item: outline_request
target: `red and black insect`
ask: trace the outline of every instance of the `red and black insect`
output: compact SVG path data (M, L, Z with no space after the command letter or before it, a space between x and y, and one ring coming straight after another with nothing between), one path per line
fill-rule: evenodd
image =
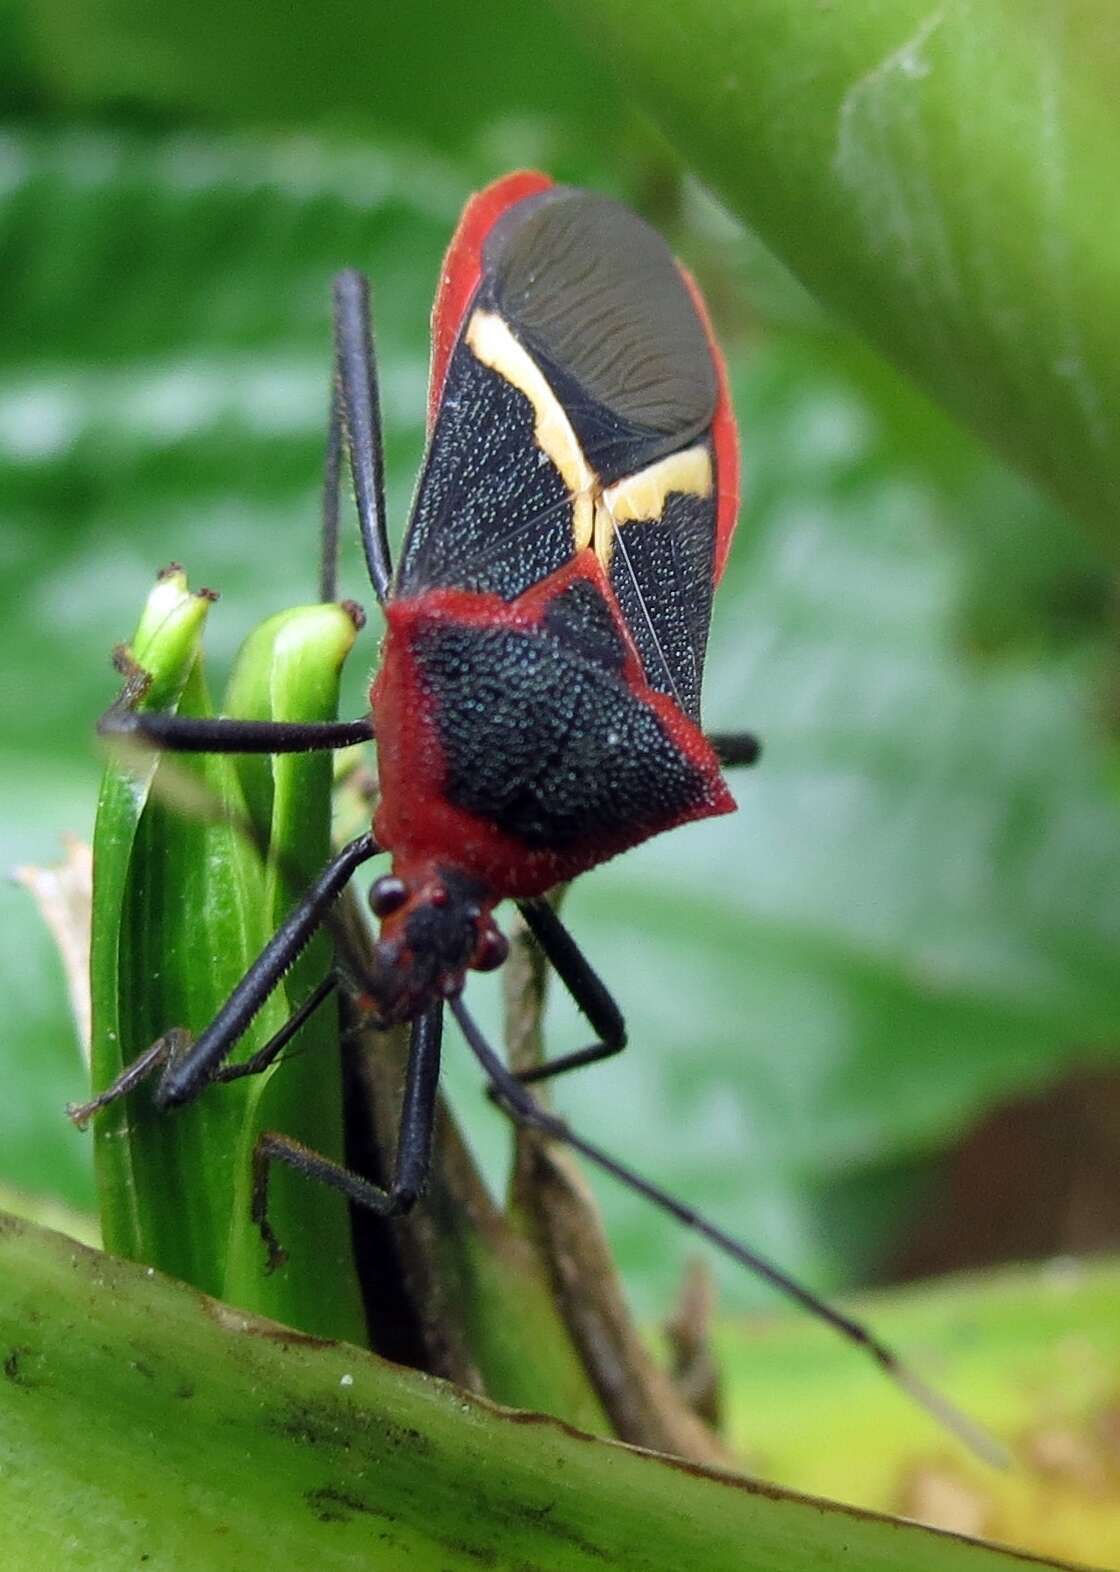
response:
M434 316L427 452L397 570L392 572L384 519L380 425L366 281L349 271L335 281L335 391L329 448L322 598L334 599L340 451L348 449L365 556L388 626L367 720L314 726L199 719L112 709L101 730L139 734L161 747L189 751L299 751L376 740L381 796L372 830L342 849L316 880L207 1030L182 1052L158 1046L80 1114L87 1116L163 1062L155 1103L165 1108L193 1100L210 1081L265 1068L334 985L330 977L248 1065L222 1064L358 866L385 851L393 860L369 897L381 930L363 990L379 1023L414 1023L394 1174L385 1190L271 1132L258 1146L255 1212L271 1252L278 1251L266 1218L268 1164L280 1160L385 1216L406 1212L420 1196L429 1164L445 1003L510 1115L567 1142L869 1349L882 1366L915 1387L881 1343L705 1219L582 1138L539 1105L525 1084L619 1052L627 1040L619 1008L543 895L551 888L664 830L734 808L720 765L753 762L759 747L751 735L706 737L700 726L701 680L714 590L726 561L738 509L738 450L725 373L698 290L652 227L615 201L522 172L499 181L469 203L447 255ZM492 912L511 898L597 1035L593 1045L514 1076L480 1033L461 996L467 972L500 966L508 949Z
M699 729L700 680L715 580L725 559L737 509L737 449L723 370L694 292L659 236L628 210L604 198L516 174L473 201L449 253L435 315L429 449L386 613L388 632L371 700L383 793L373 833L393 854L393 872L374 889L386 975L381 1007L390 1018L411 1018L433 994L456 995L465 967L498 964L505 947L489 913L502 898L531 899L663 829L734 808L715 751ZM457 936L452 928L464 901L480 910Z

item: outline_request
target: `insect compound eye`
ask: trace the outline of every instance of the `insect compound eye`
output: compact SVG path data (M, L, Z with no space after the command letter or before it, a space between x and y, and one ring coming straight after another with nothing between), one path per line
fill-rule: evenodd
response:
M369 905L375 917L383 919L400 908L408 898L408 888L404 881L395 875L388 874L377 879L371 887L369 894Z
M496 928L490 927L482 937L472 963L473 969L483 972L491 971L501 966L508 957L509 945L504 935Z

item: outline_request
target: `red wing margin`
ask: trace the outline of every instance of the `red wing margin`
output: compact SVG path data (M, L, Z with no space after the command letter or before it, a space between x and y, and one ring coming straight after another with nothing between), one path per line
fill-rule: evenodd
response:
M432 421L431 439L400 561L395 594L402 599L450 585L515 600L590 546L615 592L651 685L674 698L685 713L696 719L713 584L730 526L725 505L736 478L716 474L727 444L711 436L730 423L721 366L693 292L661 236L634 213L607 198L565 187L549 187L501 209L479 247L478 285L464 306Z

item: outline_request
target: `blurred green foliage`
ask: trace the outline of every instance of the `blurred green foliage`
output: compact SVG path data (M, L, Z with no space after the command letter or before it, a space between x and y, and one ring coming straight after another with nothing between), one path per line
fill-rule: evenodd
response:
M94 879L90 967L92 1082L105 1089L174 1024L197 1037L215 1016L308 882L329 857L333 761L323 754L260 759L207 755L191 759L150 753L110 764L101 783L93 841ZM269 1220L289 1249L289 1271L267 1271L259 1231L251 1216L254 1146L263 1129L278 1129L337 1162L344 1157L338 1012L332 999L298 1032L284 1073L243 1077L169 1121L141 1089L101 1110L92 1126L104 1249L183 1279L224 1301L319 1335L365 1342L365 1325L345 1207L336 1195L283 1169L269 1177ZM254 719L324 720L336 716L340 669L354 642L355 623L340 605L294 607L265 622L242 646L221 712ZM209 599L190 593L181 569L161 574L127 649L149 682L136 707L198 715L214 714L200 648ZM238 1044L238 1055L261 1048L322 982L332 964L329 943L318 934L293 964ZM251 815L257 840L250 845L242 827Z
M792 8L783 0L705 0L686 15L675 0L558 0L677 148L819 297L1093 528L1116 562L1120 474L1120 294L1120 218L1114 198L1120 46L1114 7L1105 0L876 0Z
M422 443L428 313L442 250L466 192L510 165L534 162L635 199L659 221L708 289L730 359L746 449L746 511L716 612L705 707L711 726L757 728L767 743L761 768L733 782L741 814L672 834L589 876L572 891L567 915L628 1010L633 1047L623 1058L564 1085L558 1100L575 1121L821 1286L862 1279L891 1251L921 1202L929 1163L989 1104L1119 1045L1120 836L1105 695L1112 680L1108 572L1063 516L814 309L755 241L744 240L619 104L618 91L539 8L420 7L320 5L301 35L234 3L188 12L109 0L5 4L0 7L8 120L0 132L0 551L0 613L6 722L0 746L3 863L51 860L60 829L89 830L98 771L91 722L114 690L107 651L129 631L156 569L174 557L224 596L209 618L208 651L218 673L255 621L311 593L328 364L328 285L335 268L356 263L374 276L392 524L400 532ZM3 890L0 1182L89 1204L88 1149L60 1115L83 1084L57 965L22 892ZM688 1244L630 1197L603 1192L622 1262L647 1310L670 1295ZM452 1040L447 1079L465 1119L500 1162L505 1140ZM358 714L376 649L376 617L352 659L342 713ZM555 1048L581 1041L573 1011L556 1002ZM345 590L371 604L351 542ZM752 1288L728 1274L727 1298L744 1303Z

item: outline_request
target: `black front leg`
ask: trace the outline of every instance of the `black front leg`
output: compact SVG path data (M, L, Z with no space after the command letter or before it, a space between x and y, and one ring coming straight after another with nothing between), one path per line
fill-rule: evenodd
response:
M522 915L545 955L599 1039L596 1043L542 1064L517 1072L515 1077L523 1084L538 1082L600 1061L623 1051L627 1041L625 1021L617 1003L550 905L545 900L526 900L518 903Z
M189 1102L202 1091L319 927L355 870L381 850L369 832L349 843L329 862L301 898L208 1027L186 1051L167 1064L154 1097L161 1109Z
M67 1105L67 1115L81 1129L101 1110L130 1093L156 1070L181 1060L194 1040L183 1028L174 1028L165 1033L126 1067L107 1088L85 1103ZM261 1073L269 1067L312 1015L337 987L337 977L332 971L312 992L267 1043L244 1061L220 1066L211 1078L216 1082L226 1082Z
M154 1099L161 1108L193 1100L211 1080L231 1080L264 1071L338 984L333 972L320 983L273 1037L245 1062L227 1067L221 1065L317 929L355 869L381 849L368 833L347 845L330 861L291 912L214 1019L196 1041L182 1028L172 1028L122 1070L112 1084L85 1104L68 1106L67 1113L80 1127L103 1108L127 1094L159 1068L163 1073Z
M278 754L340 749L373 739L372 719L331 722L296 722L244 720L226 717L194 717L159 711L138 711L117 705L107 710L98 721L98 734L104 737L131 739L163 751L194 753L249 754Z
M275 1034L258 1050L245 1060L219 1066L212 1078L214 1082L225 1083L261 1073L268 1069L303 1026L339 985L337 974L331 971L317 986Z

